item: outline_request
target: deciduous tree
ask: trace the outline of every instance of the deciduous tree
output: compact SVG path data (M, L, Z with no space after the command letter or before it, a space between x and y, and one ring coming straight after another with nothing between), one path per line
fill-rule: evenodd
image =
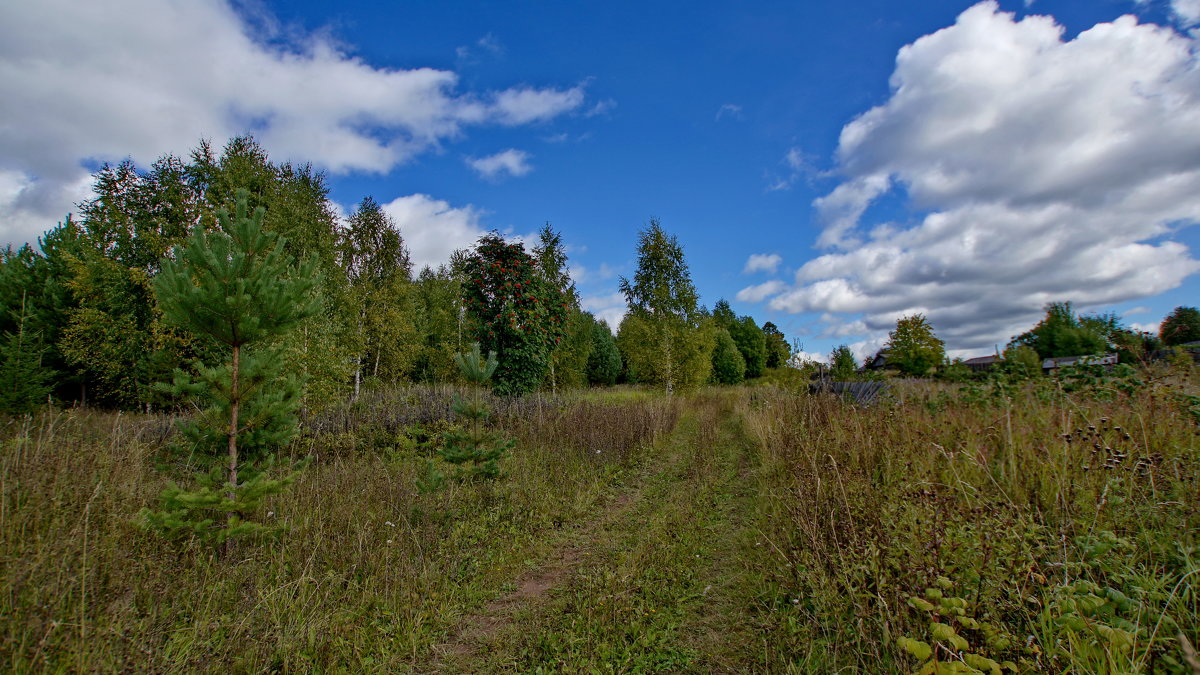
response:
M766 367L775 368L786 366L791 356L791 352L785 336L774 323L769 321L763 324L762 329L766 339L767 356Z
M712 358L712 380L719 384L736 384L745 380L746 364L742 356L728 330L721 328L715 328L715 343Z
M1178 306L1162 321L1159 333L1161 340L1168 346L1173 346L1189 342L1200 340L1200 310L1194 307L1184 306Z
M698 298L680 245L675 237L666 233L657 220L651 219L649 227L638 235L638 267L632 280L621 277L620 290L626 297L630 312L621 326L618 343L626 362L626 371L638 380L662 385L670 395L676 388L693 388L708 380L715 337L710 321L704 326L697 304Z
M464 279L463 302L472 322L474 336L484 350L497 352L500 364L493 379L493 390L502 395L525 394L538 388L549 370L551 352L561 341L566 329L569 305L557 289L553 289L539 273L535 259L518 243L509 243L494 232L481 238L473 251L463 262Z
M831 375L835 380L842 381L848 381L854 377L859 367L853 353L847 345L840 345L835 348L831 354Z
M1041 359L1056 357L1103 354L1109 347L1101 321L1084 322L1077 317L1069 302L1057 302L1047 305L1046 314L1039 324L1029 331L1016 337L1010 342L1010 346L1023 345L1033 348Z
M933 329L922 314L916 314L898 319L896 328L889 335L889 339L885 347L888 353L887 361L889 366L894 366L907 375L924 376L945 360L944 342L935 336Z

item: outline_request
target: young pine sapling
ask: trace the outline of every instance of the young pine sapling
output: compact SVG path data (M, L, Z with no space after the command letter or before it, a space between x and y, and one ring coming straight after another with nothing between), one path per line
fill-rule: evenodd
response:
M296 476L269 480L263 466L254 467L255 459L270 465L273 451L290 441L299 430L296 416L302 386L296 377L285 375L281 341L293 327L320 310L315 259L295 268L284 251L284 239L262 229L264 208L248 213L248 192L239 190L233 217L225 210L218 212L219 230L207 233L198 226L171 259L165 259L154 286L166 321L208 341L219 360L215 365L197 361L191 371L176 370L174 382L161 388L175 394L190 397L200 410L195 419L180 424L181 434L217 465L224 455L224 469L216 468L198 490L186 491L174 484L162 493L162 510L143 510L146 523L156 530L175 535L191 532L216 543L265 529L262 525L245 521L244 516L258 508L263 498L281 490ZM225 514L223 526L217 519Z

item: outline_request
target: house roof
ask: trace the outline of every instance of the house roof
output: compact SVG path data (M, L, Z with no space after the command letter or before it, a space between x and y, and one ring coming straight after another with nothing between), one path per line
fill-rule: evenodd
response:
M1082 363L1096 365L1112 365L1118 363L1118 357L1116 353L1101 355L1086 355L1046 358L1042 364L1043 369L1050 369Z

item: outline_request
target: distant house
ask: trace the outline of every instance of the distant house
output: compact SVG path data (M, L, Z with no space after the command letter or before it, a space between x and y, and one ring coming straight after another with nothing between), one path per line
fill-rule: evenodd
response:
M1060 368L1079 364L1088 365L1100 365L1110 368L1118 363L1118 355L1114 353L1102 355L1088 355L1048 358L1043 361L1042 365L1043 373L1049 374Z
M1003 360L999 356L993 355L988 356L976 357L963 361L964 364L974 372L984 372L990 370Z
M1193 341L1175 346L1182 349L1191 356L1196 363L1200 363L1200 341ZM1147 360L1152 361L1161 361L1169 359L1175 352L1175 347L1171 347L1163 349L1156 350L1148 354Z
M863 363L861 370L881 370L887 366L887 362L888 350L880 349L873 358Z

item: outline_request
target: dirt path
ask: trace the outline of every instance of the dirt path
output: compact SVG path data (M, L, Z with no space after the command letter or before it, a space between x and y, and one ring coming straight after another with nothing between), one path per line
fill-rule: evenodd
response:
M422 672L441 673L458 673L474 671L480 655L512 621L518 612L536 608L552 589L561 586L590 554L595 542L606 535L608 531L632 506L642 496L636 486L617 493L603 508L597 517L574 528L557 542L549 556L536 568L525 572L514 581L515 589L492 601L477 612L463 618L449 640L433 649L432 660Z
M595 517L563 533L536 567L513 580L513 589L462 620L446 642L435 648L424 672L445 673L615 669L619 671L692 670L721 671L720 644L728 640L726 622L714 619L730 614L727 605L737 602L738 548L746 544L751 462L734 400L725 396L689 402L688 411L674 432L648 452L650 457Z

